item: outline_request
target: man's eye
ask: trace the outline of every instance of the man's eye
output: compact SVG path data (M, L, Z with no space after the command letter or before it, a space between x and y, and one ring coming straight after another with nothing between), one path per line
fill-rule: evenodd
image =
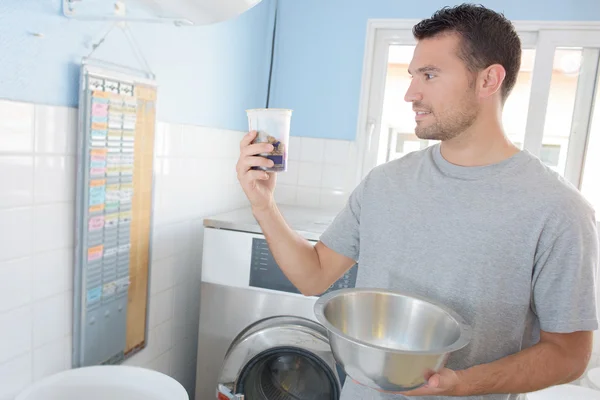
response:
M432 74L425 74L426 80L430 80L434 78L434 75Z

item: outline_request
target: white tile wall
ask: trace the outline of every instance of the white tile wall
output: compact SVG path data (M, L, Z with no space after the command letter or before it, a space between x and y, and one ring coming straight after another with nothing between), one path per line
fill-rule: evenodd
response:
M12 400L15 394L34 381L71 367L74 219L77 110L69 108L0 101L0 233L0 400ZM248 203L237 183L234 167L238 153L238 144L244 133L181 125L158 123L156 141L156 171L152 280L149 315L148 346L125 363L154 369L175 376L192 394L194 390L199 303L199 284L203 217L244 206ZM215 142L221 143L217 148L205 144Z
M278 174L275 196L277 202L281 204L299 205L339 210L344 206L350 193L356 185L354 181L356 160L355 143L350 141L297 137L291 137L288 167L288 171Z

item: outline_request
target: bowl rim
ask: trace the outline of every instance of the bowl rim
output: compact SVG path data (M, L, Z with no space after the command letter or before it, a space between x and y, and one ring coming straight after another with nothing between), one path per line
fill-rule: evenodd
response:
M322 295L316 302L313 308L317 321L323 325L328 331L348 341L364 347L380 350L391 353L407 355L431 355L449 353L462 349L470 343L472 335L472 328L459 314L450 308L438 302L423 296L417 295L403 291L375 288L346 288L333 291ZM363 292L369 292L407 297L422 301L437 307L449 315L459 325L460 335L456 341L445 347L433 350L415 350L415 351L395 349L372 344L366 341L352 337L344 333L336 327L325 317L324 310L327 304L333 299L344 295Z

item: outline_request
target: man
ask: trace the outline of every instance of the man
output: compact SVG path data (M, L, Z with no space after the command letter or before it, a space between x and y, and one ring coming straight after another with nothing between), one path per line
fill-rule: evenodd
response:
M426 386L406 393L380 393L347 380L341 399L403 399L414 396L424 399L447 399L457 397L485 400L516 400L524 393L575 380L584 373L592 348L592 331L598 328L594 284L598 258L598 237L593 209L580 193L528 152L519 150L507 139L501 124L502 106L513 88L520 67L521 43L511 23L499 14L480 6L465 5L443 9L413 27L417 45L409 69L412 79L404 100L412 102L416 117L416 135L422 139L440 140L439 144L374 168L352 193L347 204L314 247L287 227L273 200L275 176L250 167L269 166L270 161L254 155L271 149L267 144L252 144L253 132L243 138L237 175L279 266L295 286L305 295L319 295L356 262L360 263L357 286L390 288L426 296L458 311L474 329L471 344L451 356L445 369L430 378Z

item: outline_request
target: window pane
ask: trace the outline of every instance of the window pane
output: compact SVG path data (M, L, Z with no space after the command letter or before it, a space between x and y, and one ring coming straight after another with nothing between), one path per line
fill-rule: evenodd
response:
M552 77L544 128L544 132L540 157L545 164L560 174L564 176L570 134L580 69L583 49L579 48L556 48Z
M412 104L404 101L404 96L410 85L410 76L407 71L415 49L415 45L391 45L389 50L382 119L380 141L380 149L378 159L378 164L401 157L412 151L422 148L422 144L428 145L428 141L422 141L414 134L415 124L414 114L412 110Z
M535 49L523 49L522 54L522 60L520 69L516 84L506 102L503 111L503 125L506 133L510 140L521 149L523 148L528 111L531 87L531 80L535 55Z
M596 217L600 222L600 73L598 76L597 85L591 122L583 170L581 188L582 193L593 205L596 211Z

